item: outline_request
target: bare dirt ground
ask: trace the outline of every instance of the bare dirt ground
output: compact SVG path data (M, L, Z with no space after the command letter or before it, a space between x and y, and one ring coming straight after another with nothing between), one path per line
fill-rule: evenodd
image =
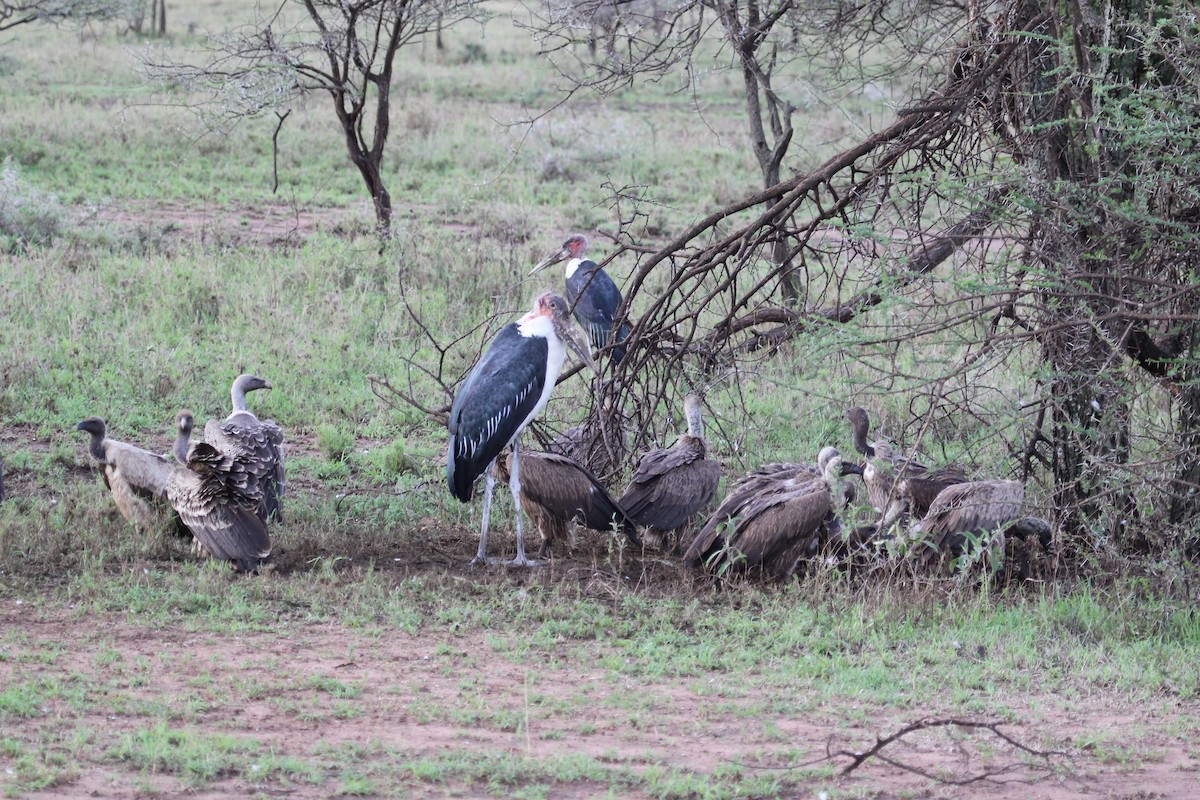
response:
M38 609L9 601L0 613L0 627L9 643L0 662L0 686L12 686L35 677L44 683L95 687L86 712L64 695L7 735L43 742L68 737L68 730L93 730L101 750L111 750L122 737L147 726L146 715L128 703L131 692L147 708L178 708L180 718L171 726L201 735L249 737L273 754L328 761L329 749L348 744L404 754L405 761L451 753L507 754L535 760L582 755L611 763L660 764L707 775L725 764L777 769L799 750L805 761L819 759L829 746L858 751L915 718L889 709L825 708L805 718L750 719L707 694L705 680L737 680L727 675L682 682L646 682L615 678L603 668L578 670L549 664L515 664L496 654L504 630L467 634L412 635L394 630L378 636L331 624L286 624L269 633L219 634L147 627L118 614L80 617L68 609ZM811 791L870 797L971 798L1194 798L1200 795L1200 745L1169 734L1173 715L1196 714L1197 708L1124 707L1101 695L1067 711L1057 697L1033 695L1013 699L1023 723L1004 726L1005 733L1036 748L1068 750L1071 758L1056 758L1053 775L993 739L926 731L911 734L885 753L912 766L968 777L1009 765L1005 774L967 786L945 786L874 759L848 776L812 778ZM116 758L76 763L74 780L28 797L243 797L255 792L296 798L325 797L337 791L336 780L309 785L252 782L241 776L190 787L170 774L141 770ZM1078 746L1081 736L1140 730L1129 742L1137 757L1105 757ZM401 773L395 780L411 786L406 796L504 796L475 785L422 784ZM551 797L590 797L607 791L592 781L556 783ZM612 697L632 695L651 699L636 716ZM346 702L313 687L350 687L361 692ZM925 716L956 716L955 710L933 701ZM585 719L562 709L586 709Z

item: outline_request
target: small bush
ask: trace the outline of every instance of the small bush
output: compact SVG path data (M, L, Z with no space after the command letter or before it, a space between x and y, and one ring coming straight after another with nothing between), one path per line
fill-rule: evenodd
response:
M330 424L325 424L318 427L317 432L317 445L330 461L344 462L353 451L355 440L354 435L350 432Z
M416 461L408 452L406 442L402 439L396 439L391 443L372 452L371 460L383 476L390 477L400 475L415 471L417 467Z
M51 244L62 232L65 213L56 195L41 190L24 180L11 158L6 158L0 172L0 241L7 242L7 249L25 249L29 247Z

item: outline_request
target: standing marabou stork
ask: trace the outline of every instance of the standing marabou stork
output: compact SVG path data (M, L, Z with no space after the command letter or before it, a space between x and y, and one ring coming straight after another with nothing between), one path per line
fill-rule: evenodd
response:
M485 494L479 550L473 563L486 563L486 546L495 478L494 462L503 449L512 446L509 482L516 511L517 556L506 564L517 566L534 565L525 555L520 502L520 477L518 443L521 431L544 409L557 380L569 345L592 369L596 368L584 336L570 321L567 300L548 291L538 297L531 312L501 329L463 383L454 400L448 422L449 440L447 483L452 495L464 503L472 498L476 479L485 474Z
M565 276L566 296L572 307L574 316L590 337L593 347L598 351L612 342L611 355L614 363L619 363L625 355L624 343L632 329L628 323L622 325L616 335L612 335L615 313L622 301L622 294L610 276L592 260L583 257L588 244L587 238L579 233L568 238L559 249L542 260L531 270L530 275L566 259Z

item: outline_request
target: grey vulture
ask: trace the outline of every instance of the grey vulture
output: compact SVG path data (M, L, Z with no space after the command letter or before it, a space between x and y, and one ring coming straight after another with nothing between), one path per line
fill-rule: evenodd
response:
M246 394L252 391L272 388L268 382L252 374L242 374L235 379L231 389L232 411L224 421L210 420L204 428L204 440L232 460L234 470L243 473L247 484L254 484L256 493L261 499L257 512L264 523L271 521L283 522L282 499L285 489L285 473L282 430L273 420L260 421L248 408Z
M124 518L136 527L147 531L162 522L167 499L166 490L167 481L174 467L167 458L127 443L107 437L107 423L102 417L89 417L79 422L74 429L90 433L89 453L101 464L103 478L118 509Z
M266 525L259 515L262 499L255 484L246 484L245 473L236 467L231 456L206 442L188 443L194 424L193 414L185 410L177 415L177 436L174 452L180 465L174 467L166 484L167 497L201 549L213 558L233 562L241 572L253 572L270 561L271 547Z
M1044 520L1033 517L1022 517L1024 502L1024 487L1020 482L1007 480L982 480L954 485L943 490L934 500L925 516L910 527L910 537L915 547L915 558L928 566L963 555L971 535L981 536L993 532L999 535L988 543L1002 551L1008 535L1023 539L1036 534L1047 553L1052 549L1050 525Z
M645 529L647 538L662 546L671 532L683 532L691 521L712 499L721 478L721 464L708 458L703 432L700 396L690 393L685 399L684 409L688 430L669 448L650 450L641 457L638 467L618 503L637 525Z

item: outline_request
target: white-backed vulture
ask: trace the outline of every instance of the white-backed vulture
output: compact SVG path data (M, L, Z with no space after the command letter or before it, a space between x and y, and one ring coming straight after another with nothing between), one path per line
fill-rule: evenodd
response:
M590 471L571 458L553 453L524 451L520 459L521 492L520 499L522 508L535 523L544 540L537 558L544 558L552 552L561 554L564 548L574 544L571 528L572 521L592 530L604 531L621 530L634 546L640 546L635 524ZM509 481L511 452L507 452L496 460L496 480Z
M944 489L934 500L925 516L910 527L910 539L915 546L914 557L919 561L929 565L962 555L970 535L983 535L993 532L1002 533L1000 529L1021 518L1024 504L1024 486L1020 482L1007 480L983 480L957 484ZM1003 541L993 540L991 544L1002 548ZM1020 528L1013 533L1020 535Z
M235 470L245 473L245 481L257 485L257 492L262 498L258 513L263 522L283 520L282 501L286 483L283 446L283 434L279 426L272 420L261 421L249 410L246 397L247 393L261 389L272 389L268 382L254 375L242 374L235 379L231 389L232 411L224 421L210 420L204 430L205 441L232 459Z
M862 470L862 477L870 504L887 519L894 520L907 513L918 519L924 516L933 500L944 488L969 480L964 471L953 464L932 470L914 458L902 454L886 441L868 442L870 422L867 411L860 407L851 407L845 414L851 425L854 448L867 458ZM886 526L881 523L880 530L886 531ZM897 487L897 480L906 482Z
M728 569L763 574L780 580L792 575L802 560L816 556L841 528L837 516L844 506L841 456L835 448L825 447L818 457L818 475L800 465L787 465L792 469L772 469L749 475L737 484L693 541L684 557L685 563L717 573Z
M89 417L79 422L74 428L90 435L89 452L102 466L102 475L117 507L124 518L138 528L145 530L150 529L161 523L167 499L166 491L167 481L174 467L167 458L127 443L107 437L107 422L101 417Z
M624 493L618 501L629 517L645 530L646 538L659 546L665 546L669 534L682 532L713 497L721 477L720 464L706 457L707 449L703 434L700 396L690 393L685 399L685 413L688 429L670 448L652 450L644 454Z
M270 561L271 547L266 525L259 515L262 499L255 485L247 486L244 473L233 463L232 457L206 442L188 443L194 424L193 414L185 410L177 415L177 436L174 452L181 465L173 467L166 485L166 494L172 506L204 552L214 558L233 562L241 572L253 572Z

